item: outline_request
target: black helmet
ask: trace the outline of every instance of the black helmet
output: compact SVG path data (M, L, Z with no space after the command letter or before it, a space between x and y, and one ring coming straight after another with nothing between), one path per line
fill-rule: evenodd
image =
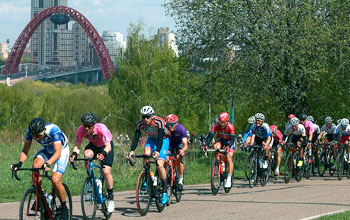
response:
M307 115L304 113L300 113L299 118L299 119L303 121L307 119Z
M45 121L41 118L34 118L29 124L29 130L30 130L32 134L37 134L41 132L45 129Z
M96 115L95 114L91 112L86 112L88 113L83 114L81 118L81 121L84 123L96 123L97 119Z

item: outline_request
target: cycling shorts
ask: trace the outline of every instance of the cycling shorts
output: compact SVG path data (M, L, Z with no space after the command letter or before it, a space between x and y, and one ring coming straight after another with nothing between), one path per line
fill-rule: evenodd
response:
M169 150L171 154L175 154L180 150L184 148L184 146L181 142L181 144L175 145L171 145L169 146Z
M169 138L164 138L163 141L162 147L159 153L159 159L163 160L165 161L166 159L169 147ZM145 148L151 148L152 153L153 152L157 150L158 140L156 139L148 138L146 144L145 143Z
M52 172L58 172L62 174L63 175L68 164L69 158L69 147L66 147L61 150L61 155L59 159L54 163L54 168L53 166ZM51 158L54 153L50 154L44 148L37 152L38 153L34 156L34 160L36 158L41 158L46 162Z
M114 159L114 145L112 140L111 143L111 150L107 155L107 156L103 162L102 161L102 165L106 165L110 167L112 167ZM105 148L105 145L100 147L95 146L95 145L90 142L89 143L85 148L84 151L87 150L92 150L94 155L93 159L95 159L97 158L97 154L102 152Z
M220 142L223 149L224 148L228 147L227 150L228 153L233 153L234 155L235 149L235 144L234 144L230 146L231 142L231 140L227 140L220 138L217 139L215 144Z

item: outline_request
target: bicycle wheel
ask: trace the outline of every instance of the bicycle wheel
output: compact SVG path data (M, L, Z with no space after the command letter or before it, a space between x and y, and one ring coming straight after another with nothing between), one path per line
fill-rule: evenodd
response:
M60 218L62 209L60 200L54 192L56 191L53 188L52 193L53 198L51 203L51 207L53 214L54 218ZM72 199L69 188L68 187L66 184L62 183L63 186L65 190L66 196L66 205L68 209L68 213L69 217L68 219L72 219L72 208L73 210L72 203Z
M174 172L176 179L175 177L175 181L173 187L173 193L175 197L177 202L180 202L181 201L182 193L178 188L178 176L176 168L175 168Z
M158 174L157 176L157 185L158 186L154 187L155 199L156 206L158 211L161 212L164 210L165 204L162 204L161 201L163 189L161 180L160 179Z
M94 219L96 214L97 206L97 198L95 195L95 190L92 177L91 179L89 176L84 179L81 190L80 199L82 212L84 219Z
M248 181L249 179L249 172L250 164L251 154L249 154L246 159L245 164L245 176Z
M338 180L341 180L343 176L344 168L344 156L343 152L339 153L338 154L336 160L336 164L337 174Z
M252 156L250 161L249 170L249 186L252 188L257 185L257 160L256 156Z
M231 180L230 178L231 183L231 187L224 187L224 189L225 193L229 193L233 185L234 179L234 171L231 176ZM227 162L226 167L228 167L229 166ZM226 170L225 172L227 172ZM227 176L226 174L225 176Z
M286 184L289 183L290 179L292 176L293 166L293 162L292 158L290 154L288 154L288 155L285 162L284 171L284 180Z
M312 165L313 164L308 162L312 159L311 158L310 156L307 152L305 156L306 157L305 161L306 161L303 165L304 171L304 175L306 179L309 179L311 174Z
M146 175L144 171L142 171L138 178L137 182L136 191L136 200L137 210L141 216L145 216L147 213L148 212L151 201L151 188L153 183L151 182L149 177L146 177Z
M322 153L320 159L319 157L318 169L318 173L320 177L324 177L323 176L327 168L327 158L325 153Z
M297 182L301 182L300 181L303 175L303 165L301 166L297 166L300 164L300 160L303 164L303 160L301 159L300 159L299 155L299 151L296 151L293 156L293 160L294 164L296 167L295 172L296 170L295 175L295 179Z
M171 167L168 164L167 167L167 186L168 202L166 204L168 207L171 203L172 197L173 188L174 184L171 173L172 171Z
M219 171L219 164L217 160L215 158L212 163L211 176L211 186L212 194L215 195L217 194L220 188L221 182L221 175Z
M263 188L267 183L269 179L269 175L271 172L271 168L269 163L267 168L261 168L260 183Z
M113 213L114 212L108 212L107 206L107 202L108 194L107 189L104 183L104 179L102 177L102 187L103 185L102 192L103 200L102 207L102 211L106 219L112 218L111 217Z
M33 187L29 187L24 194L20 203L19 212L19 218L20 220L27 219L45 219L44 212L43 203L42 205L41 199L38 199L38 207L36 207L36 201L35 188Z

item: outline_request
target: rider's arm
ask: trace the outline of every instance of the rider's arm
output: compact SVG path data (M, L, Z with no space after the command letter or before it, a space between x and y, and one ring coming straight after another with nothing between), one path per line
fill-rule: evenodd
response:
M104 150L107 154L112 150L111 143L112 142L108 142L104 144L106 145L105 146Z
M235 143L235 134L230 134L230 145L228 146L232 147Z
M186 152L188 148L188 143L187 138L182 138L183 148L183 152Z
M206 145L210 145L211 142L213 137L214 137L214 133L213 132L209 132L209 133L206 140Z
M158 143L156 151L159 152L160 152L160 151L162 147L164 135L164 128L158 128Z
M81 143L76 143L74 148L73 149L72 154L75 153L76 153L77 156L80 152Z
M20 154L19 158L19 162L23 162L22 163L27 159L28 153L32 143L32 141L26 140L23 147L22 152Z
M131 150L129 151L134 151L136 148L138 144L140 136L141 136L141 132L138 128L135 132L135 133L131 146Z
M46 163L48 163L50 165L54 163L59 159L61 155L62 143L61 141L56 141L53 143L54 153L51 157Z
M252 134L250 142L250 146L253 146L255 141L255 134Z

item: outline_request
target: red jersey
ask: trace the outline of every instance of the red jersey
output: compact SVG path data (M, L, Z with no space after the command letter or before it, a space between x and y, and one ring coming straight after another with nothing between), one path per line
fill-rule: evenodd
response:
M273 137L274 141L274 144L277 144L280 143L278 144L282 143L283 136L281 132L280 132L278 129L276 133Z
M231 140L231 135L235 135L235 129L233 125L229 122L228 122L226 126L223 129L219 123L214 123L211 129L211 132L215 134L216 132L217 134L217 138L220 138L226 140Z
M158 130L159 128L164 129L164 138L171 135L168 129L166 128L164 119L161 119L163 118L157 116L153 116L152 121L150 124L151 125L146 125L143 120L140 120L137 124L136 129L142 131L144 131L148 136L149 137L154 139L158 139Z

